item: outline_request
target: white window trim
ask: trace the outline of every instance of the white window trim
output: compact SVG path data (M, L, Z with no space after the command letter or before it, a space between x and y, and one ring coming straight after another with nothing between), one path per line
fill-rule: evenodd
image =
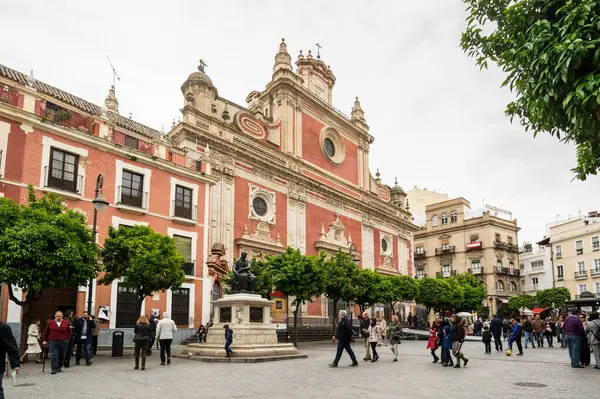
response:
M381 255L386 256L392 257L394 253L393 248L394 243L393 241L393 237L389 234L384 233L380 233L380 245ZM387 243L387 251L383 251L382 242L384 239Z
M0 149L2 152L2 159L0 165L0 176L5 176L6 159L8 146L8 140L11 128L11 124L0 120Z
M116 160L115 193L115 204L121 200L118 189L122 184L123 171L124 169L138 174L143 175L143 191L147 193L147 201L146 206L148 211L150 208L150 192L151 169L141 167L124 162L120 160Z
M195 315L194 313L195 309L195 285L191 283L182 283L181 288L189 289L189 320L188 329L194 329ZM171 289L167 290L166 303L166 313L167 311L171 317L172 315L172 293Z
M198 218L198 204L199 186L196 184L186 182L173 177L170 177L170 203L169 201L170 212L169 213L170 217L174 217L174 208L173 204L176 198L176 186L178 185L192 190L192 207L196 206L196 223Z
M576 252L578 248L577 247L577 243L580 242L581 242L581 248L583 251L584 247L583 240L576 240L575 242L575 246Z
M257 220L265 222L272 225L276 225L276 192L267 190L249 183L249 211L248 218L251 220ZM253 201L256 196L263 198L267 204L267 214L264 216L260 216L254 212L253 205Z
M126 219L121 218L117 216L113 216L112 219L112 224L113 228L118 229L120 225L123 225L133 227L137 225L145 226L149 226L149 222L144 222Z
M116 320L117 302L118 288L118 284L124 280L122 279L115 279L111 284L111 294L109 314L109 329L116 329ZM140 312L140 316L145 314L145 298L142 303Z
M432 222L432 227L434 226L438 226L438 219L437 215L435 215L432 217L431 224Z
M192 260L194 263L194 273L197 274L198 272L198 265L199 265L197 253L198 232L192 232L184 230L175 229L175 228L168 227L167 233L169 237L173 238L174 235L182 236L191 238L191 251L193 259Z
M590 241L590 245L592 249L592 251L596 251L600 250L600 236L594 236L592 237L591 237ZM598 249L594 249L594 245L593 240L595 238L597 238L599 243L599 247Z
M600 267L597 268L596 265L597 262L599 267L600 265L600 259L595 259L592 261L593 267L592 271L593 270L597 270L600 269Z
M587 283L577 284L577 289L578 295L581 295L582 292L587 291ZM585 287L584 289L580 289L580 287Z
M576 271L580 271L582 272L587 270L586 267L585 261L577 261L575 267L576 265ZM583 263L583 269L580 270L579 268L579 264L582 263Z
M442 214L440 218L441 224L444 225L448 224L449 223L447 214ZM445 219L445 223L444 221Z
M561 258L562 256L562 245L556 245L555 248L555 256L558 256L560 254Z
M86 178L85 179L86 169L85 162L82 162L82 158L88 158L88 150L83 148L77 147L57 141L47 136L43 136L42 141L42 154L40 176L40 188L46 191L56 192L64 195L64 192L60 190L56 190L45 187L46 185L44 169L49 166L51 149L53 147L79 156L77 173L82 175L82 185L80 193L68 193L67 196L84 197L85 191L84 193Z

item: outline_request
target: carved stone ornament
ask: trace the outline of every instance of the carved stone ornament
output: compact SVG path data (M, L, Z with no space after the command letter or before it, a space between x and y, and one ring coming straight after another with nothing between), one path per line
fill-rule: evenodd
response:
M504 256L504 252L500 251L495 251L495 257L499 259L502 259Z
M391 257L387 256L382 256L380 262L380 268L383 268L391 270L395 270L395 269L392 263Z
M469 251L467 254L468 259L473 260L475 260L483 258L483 251Z
M438 240L450 239L451 237L451 235L445 234L442 235L438 237L440 239Z
M423 267L427 265L426 259L415 259L415 266L419 267Z
M514 261L516 258L515 254L508 254L507 257L509 261Z
M348 233L347 239L345 233L345 227L339 218L339 214L335 214L336 218L334 222L329 223L329 227L326 233L323 222L321 228L321 233L319 239L315 244L316 248L332 252L336 252L341 249L344 252L349 252L350 247L353 242L350 233Z
M235 316L238 324L242 324L244 319L243 317L244 313L244 309L243 306L238 305L237 307L236 305Z
M274 254L283 253L285 249L278 233L274 239L271 236L269 224L265 222L258 222L256 229L253 233L249 233L247 225L244 228L242 236L235 240L237 246L248 252L248 255L252 258L259 253L265 252L269 254Z
M440 257L440 264L451 264L453 259L453 255L449 254L445 254Z

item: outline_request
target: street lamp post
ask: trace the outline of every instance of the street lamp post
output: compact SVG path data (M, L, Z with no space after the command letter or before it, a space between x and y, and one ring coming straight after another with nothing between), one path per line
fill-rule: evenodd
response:
M108 201L104 197L102 192L103 180L103 175L99 174L97 177L95 193L95 197L92 202L94 206L93 225L92 236L92 240L94 244L96 243L97 225L97 213L105 211L109 205ZM90 278L88 286L88 297L87 310L88 314L92 315L93 289L93 284L94 278Z

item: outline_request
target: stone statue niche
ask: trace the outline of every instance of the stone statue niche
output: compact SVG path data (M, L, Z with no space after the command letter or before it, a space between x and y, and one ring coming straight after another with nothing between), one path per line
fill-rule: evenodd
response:
M251 262L247 258L247 252L242 252L240 257L235 263L233 267L233 272L234 274L231 283L231 293L254 293L255 289L256 277L250 272L251 266Z

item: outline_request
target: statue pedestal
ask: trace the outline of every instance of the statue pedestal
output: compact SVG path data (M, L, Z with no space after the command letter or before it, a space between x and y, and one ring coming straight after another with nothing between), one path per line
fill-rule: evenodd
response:
M215 357L225 360L250 362L255 361L264 361L303 357L292 344L277 342L276 326L271 323L271 307L274 302L263 298L259 295L251 293L236 293L224 297L214 302L215 307L214 324L209 330L206 343L191 343L183 353L196 360L215 361ZM233 341L231 348L234 352L231 358L226 358L226 354L224 349L225 339L223 326L227 324L233 332Z

